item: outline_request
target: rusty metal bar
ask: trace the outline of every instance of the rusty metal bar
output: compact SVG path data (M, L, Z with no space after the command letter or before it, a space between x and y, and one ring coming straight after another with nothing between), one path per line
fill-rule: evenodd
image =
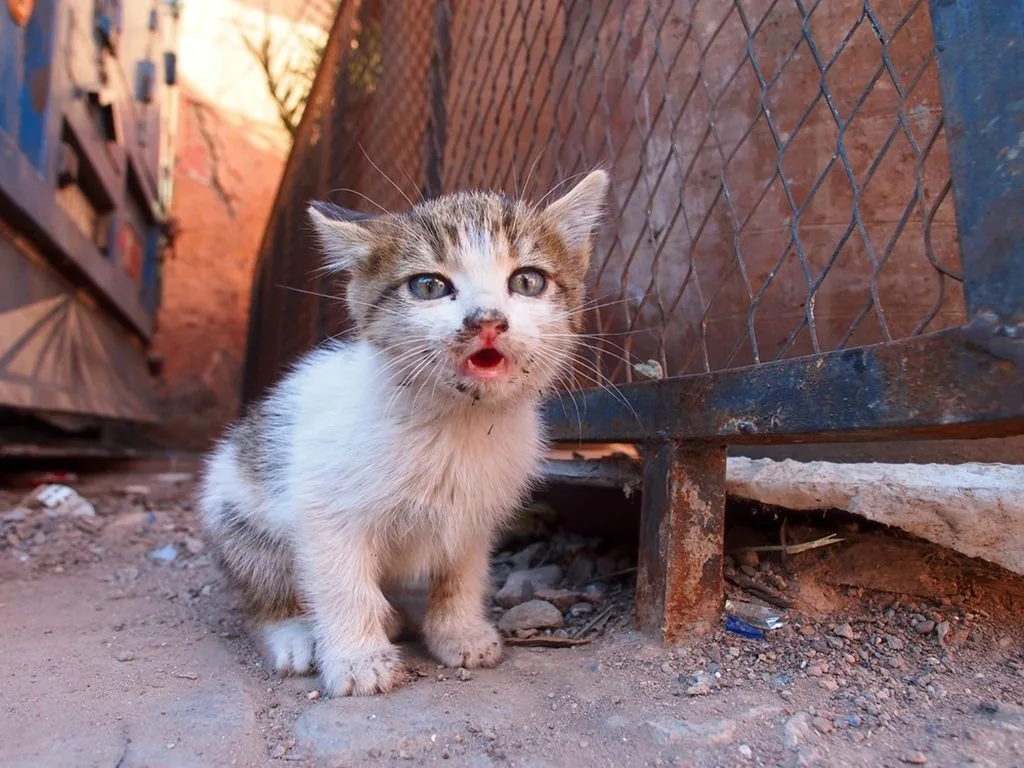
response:
M636 604L636 620L640 629L657 635L666 643L675 642L688 635L705 633L717 625L721 612L723 593L723 559L726 474L726 450L724 445L701 444L667 441L652 446L647 455L644 472Z
M893 439L1002 436L1024 432L1024 375L1017 367L972 343L963 329L953 329L920 338L741 369L591 390L574 395L586 419L580 421L569 397L549 402L546 413L556 439L567 442L643 442L659 439L723 439L733 443L754 443Z

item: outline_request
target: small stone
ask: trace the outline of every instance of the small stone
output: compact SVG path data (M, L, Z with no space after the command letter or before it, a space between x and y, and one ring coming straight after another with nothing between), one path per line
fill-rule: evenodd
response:
M544 588L540 588L535 590L533 598L552 603L562 611L567 612L571 611L576 604L580 603L583 598L582 594L578 591Z
M120 662L128 662L136 660L136 655L130 651L122 651L117 654L116 658Z
M918 634L926 635L931 633L935 630L936 623L930 620L926 620L918 623L914 628Z
M572 605L569 610L569 613L572 618L577 618L594 613L594 607L592 604L584 602L580 602Z
M900 758L901 762L914 765L926 765L929 759L920 751L911 751L903 754Z
M844 623L837 626L834 631L834 634L839 637L852 641L856 639L856 636L850 623Z
M307 693L307 699L311 701L315 701L319 700L321 694L320 694L319 690L313 690Z
M287 753L287 747L282 743L275 746L271 753L271 758L276 759L280 759L284 757Z
M74 525L81 531L92 534L98 533L103 528L104 524L103 519L97 516L79 516L74 518Z
M712 644L704 651L710 660L721 665L722 659L722 655L720 646L716 644Z
M150 488L145 485L138 484L136 485L129 485L122 488L121 491L125 496L146 496L150 494Z
M888 635L885 639L890 648L894 650L902 650L905 648L905 644L903 640L897 636L893 635Z
M805 625L801 627L799 631L802 636L809 638L816 636L817 633L815 628L810 625Z
M584 553L580 553L575 557L570 565L566 574L566 579L569 584L574 585L578 585L594 576L596 572L596 563L593 557Z
M189 536L184 539L184 546L187 552L191 555L197 555L203 552L205 548L205 542L198 538Z
M168 544L151 550L146 554L148 558L157 562L166 563L173 562L177 557L177 548L172 544Z
M819 716L813 718L812 723L815 729L824 734L828 734L834 731L834 726L832 722L824 717Z
M524 629L537 629L561 627L563 622L562 612L555 606L545 601L539 600L531 600L512 607L498 620L498 627L504 632L509 633Z
M661 671L666 674L673 674L675 670L671 662L665 661L667 662L662 663L661 667Z
M799 712L788 719L783 726L783 742L787 748L794 749L813 738L812 723L811 716L805 712Z
M757 568L760 560L758 553L756 551L747 550L737 553L735 556L736 563L741 567L746 566L752 568Z
M1012 639L1008 636L1003 636L998 641L998 646L1002 649L1006 649L1010 647L1012 643Z
M717 683L712 676L706 672L702 671L698 671L691 678L694 682L685 689L686 696L701 696L710 694Z
M456 669L455 675L458 680L463 682L468 681L472 679L472 673L468 670L462 667Z
M552 587L560 581L562 574L561 568L555 564L527 570L515 571L510 573L501 589L497 593L494 598L496 604L505 608L511 608L524 602L524 588L529 583L534 593L539 589Z
M945 646L947 636L950 630L950 623L947 621L942 621L935 625L935 631L940 645Z
M533 563L539 560L548 547L548 544L544 542L536 542L531 544L511 557L511 562L515 571L519 571L529 569Z
M603 583L598 582L586 585L582 590L582 598L588 602L595 604L599 604L603 602L606 596L607 588Z
M750 746L745 744L741 744L738 748L740 755L745 759L751 759L753 756L753 752Z
M538 634L538 630L530 628L532 629L517 629L515 632L516 637L523 639L528 639L533 637Z
M10 522L14 523L19 522L23 522L26 518L26 510L22 507L16 507L0 517L0 522Z
M838 683L834 678L830 677L826 677L820 681L821 687L830 692L835 692L840 687Z

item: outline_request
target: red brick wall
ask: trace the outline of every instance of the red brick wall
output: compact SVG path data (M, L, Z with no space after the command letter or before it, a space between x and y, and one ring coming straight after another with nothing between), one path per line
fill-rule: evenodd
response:
M164 360L158 388L165 420L157 438L174 447L204 448L238 412L253 266L287 152L279 133L203 103L185 83L182 88L172 214L181 230L163 268L163 295L153 351Z

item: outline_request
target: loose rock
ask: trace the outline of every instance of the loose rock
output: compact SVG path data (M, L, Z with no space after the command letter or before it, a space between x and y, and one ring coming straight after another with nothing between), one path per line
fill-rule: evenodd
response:
M562 575L562 569L556 565L549 565L537 568L512 572L494 598L496 604L502 607L510 608L524 602L524 588L529 582L534 593L541 588L549 588L558 583Z
M499 629L507 633L525 629L557 628L563 624L563 613L553 604L540 600L531 600L512 607L502 616L498 623Z

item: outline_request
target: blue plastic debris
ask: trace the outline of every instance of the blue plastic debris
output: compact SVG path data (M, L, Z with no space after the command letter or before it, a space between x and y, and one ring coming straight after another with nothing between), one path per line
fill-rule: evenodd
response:
M765 634L763 630L752 626L735 617L730 615L726 619L725 627L727 631L752 639L760 639L764 638Z

